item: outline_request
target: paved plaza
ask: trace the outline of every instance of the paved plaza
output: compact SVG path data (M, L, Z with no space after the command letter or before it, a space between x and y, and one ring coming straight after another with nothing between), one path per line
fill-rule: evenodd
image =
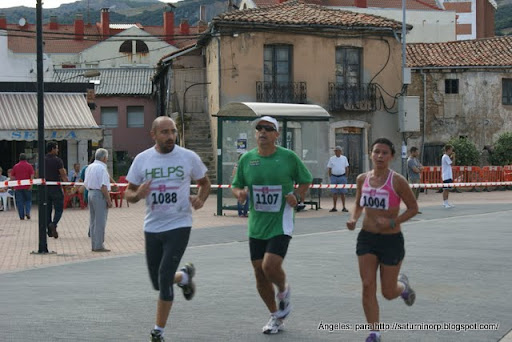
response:
M344 226L349 216L345 213L328 213L332 203L329 198L322 199L322 209L297 213L296 228L285 264L292 290L293 312L286 321L285 330L278 335L268 336L261 333L261 328L268 319L268 313L257 293L249 259L245 219L236 217L236 212L226 212L226 216L215 216L215 197L211 196L205 208L194 214L195 222L190 244L183 261L193 261L197 269L197 295L191 302L185 301L179 289L175 287L176 299L166 333L166 341L364 341L368 332L355 330L364 321L355 248L357 233L348 231ZM153 325L157 293L151 289L144 258L142 226L144 207L140 204L111 209L109 213L105 245L113 252L100 255L93 253L87 236L88 210L66 209L59 227L59 239L48 239L48 247L57 254L32 256L31 251L37 249L37 212L33 212L31 221L20 221L13 210L0 213L0 341L146 341ZM440 206L440 195L431 191L420 196L421 214L403 226L406 243L406 256L402 269L408 275L417 294L415 306L407 307L402 300L387 301L379 294L382 322L395 328L383 333L383 341L500 341L512 328L512 276L506 266L512 258L512 191L484 193L451 194L450 199L457 208L445 209ZM408 329L407 322L426 329L441 327L441 331ZM455 331L475 327L489 330ZM353 198L349 198L349 211L353 205Z

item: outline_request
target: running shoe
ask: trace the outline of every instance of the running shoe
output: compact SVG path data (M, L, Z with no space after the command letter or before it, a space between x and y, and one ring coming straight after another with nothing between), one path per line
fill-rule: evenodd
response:
M404 274L399 274L398 279L399 282L403 283L405 288L403 292L402 291L401 296L404 301L406 305L411 306L414 304L415 300L416 297L415 292L410 286L407 276Z
M162 331L155 329L154 328L151 332L151 338L150 342L165 342L164 338L162 334Z
M305 209L306 207L306 205L302 203L298 203L300 204L297 204L296 209L297 212L299 212Z
M449 203L443 203L442 207L443 206L445 208L454 208L455 206Z
M283 320L278 318L274 315L271 315L269 320L267 324L262 328L264 334L277 334L284 326Z
M278 310L275 316L280 319L283 319L287 317L291 311L291 303L290 301L291 289L289 285L287 285L286 291L282 294L278 293L277 296L276 295L279 304L278 306Z
M180 287L186 300L190 300L194 297L196 286L195 288L195 283L193 282L193 278L195 274L195 268L193 264L191 263L187 263L179 270L182 272L187 273L188 277L188 283L183 285L178 283L178 287Z
M380 336L379 336L375 333L371 332L373 333L370 333L365 342L380 342L381 340Z

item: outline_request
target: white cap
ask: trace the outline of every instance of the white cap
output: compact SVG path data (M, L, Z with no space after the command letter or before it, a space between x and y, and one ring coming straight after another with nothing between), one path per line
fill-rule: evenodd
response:
M257 119L253 121L253 123L255 126L260 123L258 122L265 121L269 122L273 124L276 131L279 131L279 126L278 121L274 118L270 116L264 116L262 117Z

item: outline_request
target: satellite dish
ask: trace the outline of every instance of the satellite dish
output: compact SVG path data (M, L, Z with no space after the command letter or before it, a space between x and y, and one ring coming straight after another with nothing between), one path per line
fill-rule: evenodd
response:
M20 27L24 27L26 24L26 19L23 17L22 16L19 20L19 25Z

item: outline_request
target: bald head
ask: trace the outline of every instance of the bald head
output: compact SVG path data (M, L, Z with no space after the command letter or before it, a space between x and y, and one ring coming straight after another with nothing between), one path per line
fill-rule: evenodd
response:
M171 122L173 123L174 127L176 127L174 120L169 117L165 116L161 116L159 117L158 117L153 121L151 131L156 132L156 131L158 128L166 123Z

